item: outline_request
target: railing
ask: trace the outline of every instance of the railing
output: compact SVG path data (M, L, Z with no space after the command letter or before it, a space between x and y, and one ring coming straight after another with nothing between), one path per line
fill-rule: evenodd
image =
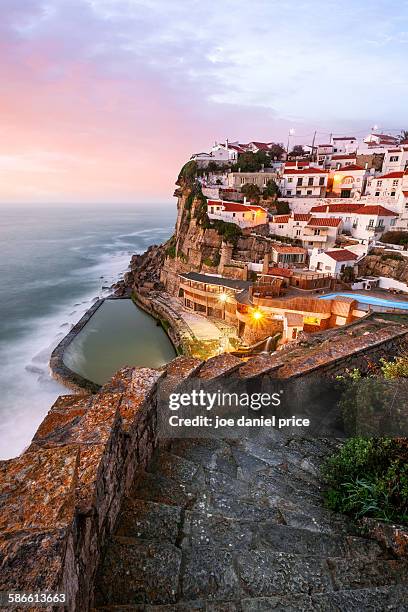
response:
M366 228L367 231L372 231L376 232L385 231L385 226L381 225L375 225L377 226L371 225L367 225Z

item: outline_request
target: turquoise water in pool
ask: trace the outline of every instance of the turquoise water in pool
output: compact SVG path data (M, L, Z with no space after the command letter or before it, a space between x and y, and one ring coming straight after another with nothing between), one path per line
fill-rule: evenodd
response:
M408 302L405 302L380 298L374 296L355 293L332 293L324 296L320 296L319 299L332 299L338 296L346 297L350 297L357 300L359 303L364 304L380 306L391 308L396 308L406 310L408 310Z

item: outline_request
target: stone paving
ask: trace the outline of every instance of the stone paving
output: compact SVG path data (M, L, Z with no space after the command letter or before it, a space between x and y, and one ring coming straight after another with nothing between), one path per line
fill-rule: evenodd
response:
M246 612L274 610L301 611L353 611L408 610L408 562L394 559L374 541L359 536L345 517L333 514L323 507L319 467L325 456L338 446L335 440L289 439L274 430L240 440L174 440L167 449L158 449L147 471L138 475L121 511L115 535L110 540L97 577L96 606L98 610L140 610Z

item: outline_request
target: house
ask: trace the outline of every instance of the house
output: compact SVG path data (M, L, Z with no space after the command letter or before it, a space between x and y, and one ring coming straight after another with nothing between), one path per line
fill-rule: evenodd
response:
M368 195L376 199L385 201L386 200L393 199L398 200L401 193L404 174L404 171L396 171L378 176L374 176L368 180L367 188L366 190Z
M303 230L302 241L303 246L309 250L313 248L329 249L335 245L343 226L343 222L341 218L312 217L308 222Z
M275 215L269 223L270 234L280 236L287 237L293 239L302 240L303 229L311 217L311 214L292 213L285 215Z
M273 262L279 266L283 267L287 267L303 265L306 261L307 251L303 248L298 246L286 245L280 245L276 244L278 245L273 245L271 252L271 258Z
M318 144L317 147L317 163L320 167L325 168L330 167L331 161L333 154L333 148L334 148L332 144Z
M392 148L387 150L384 156L384 160L382 170L383 174L388 174L393 172L404 171L408 170L408 146L404 146L397 148Z
M335 196L343 198L349 198L361 196L364 193L366 177L367 173L365 168L354 164L351 164L342 166L331 172L328 181L328 190Z
M283 197L325 197L328 175L328 171L320 168L314 168L310 167L298 168L285 167L280 182L280 189Z
M351 231L351 236L359 240L370 241L374 239L379 239L384 232L389 230L395 225L398 215L394 212L379 205L366 205L357 210L353 215L354 219Z
M329 204L324 204L315 206L310 209L311 215L327 218L341 218L343 222L343 226L342 230L351 233L352 225L354 221L353 213L354 213L361 208L361 203L331 203Z
M333 154L341 154L345 153L348 154L355 153L358 147L358 140L354 137L347 136L343 137L333 137Z
M269 180L273 180L277 181L277 174L273 172L267 172L232 172L228 173L227 177L227 181L228 187L239 191L244 185L249 184L254 184L258 186L261 190L265 188Z
M333 276L337 277L340 274L348 267L354 268L358 256L354 253L346 249L338 249L323 251L320 249L316 248L311 251L309 267L311 270L322 271L329 273Z
M345 166L352 165L356 164L357 158L356 153L347 154L346 152L342 154L332 154L329 165L331 169L337 169Z
M364 138L363 142L367 144L367 145L378 146L385 148L399 145L399 139L394 136L386 134L380 134L373 132Z
M268 215L267 210L260 206L220 200L207 200L207 213L209 218L223 221L233 223L242 228L251 227L267 223Z

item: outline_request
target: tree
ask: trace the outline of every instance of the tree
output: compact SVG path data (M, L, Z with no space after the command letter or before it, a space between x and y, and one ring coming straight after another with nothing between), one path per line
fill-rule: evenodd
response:
M269 152L270 156L272 159L281 160L284 153L285 153L285 149L282 143L272 143L269 148Z
M257 153L247 152L240 155L237 162L232 166L232 171L253 172L257 172L263 168L270 167L271 163L270 157L263 151L258 151Z
M261 192L258 186L254 184L250 183L246 184L241 187L241 193L249 199L250 201L258 203L260 198Z
M400 139L401 141L405 141L408 140L408 130L401 130Z
M286 201L277 201L276 203L276 207L277 213L278 215L289 214L290 214L290 210L289 203Z
M302 157L306 155L306 151L304 149L302 145L295 145L292 150L290 154L290 157Z
M269 181L268 179L266 186L263 190L262 195L266 198L274 198L278 196L279 194L279 189L277 184L274 179L270 179Z

